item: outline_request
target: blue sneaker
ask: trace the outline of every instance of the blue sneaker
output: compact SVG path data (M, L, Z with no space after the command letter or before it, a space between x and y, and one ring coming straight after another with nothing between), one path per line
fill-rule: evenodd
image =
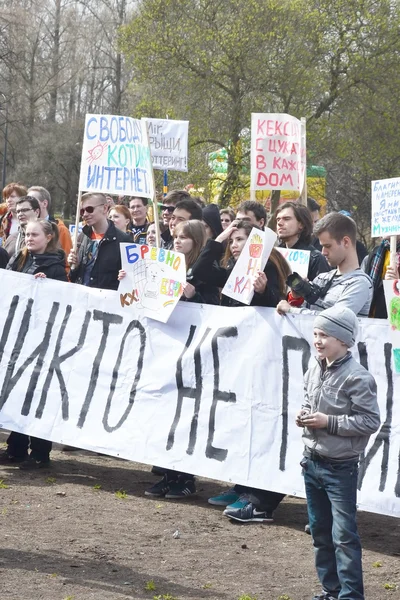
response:
M248 495L244 494L241 494L235 502L226 506L227 509L234 509L232 510L240 509L244 508L250 501Z
M233 487L229 489L224 491L220 494L214 497L209 498L208 501L209 504L217 506L224 506L226 507L232 503L235 503L239 498L239 494L235 491Z
M243 523L258 522L273 522L273 514L270 512L262 511L258 510L251 502L247 502L246 506L244 508L236 509L228 509L228 508L223 511L223 514L229 518Z

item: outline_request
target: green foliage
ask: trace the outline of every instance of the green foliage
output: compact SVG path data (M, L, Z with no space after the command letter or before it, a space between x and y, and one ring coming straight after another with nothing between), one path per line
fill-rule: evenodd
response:
M94 490L100 490L102 488L101 484L95 484L93 487Z
M9 485L6 484L2 478L0 481L0 489L9 489Z
M377 561L372 564L372 565L374 568L378 568L382 567L382 563L379 561Z
M168 593L166 594L158 595L153 597L153 600L178 600L177 598L173 596Z
M397 585L393 583L387 583L383 584L384 589L391 591L393 591L397 590Z
M45 479L45 482L52 485L56 483L56 478L54 477L50 477L50 476Z
M257 600L257 598L255 597L250 596L246 594L242 595L241 595L238 600Z
M155 591L156 589L156 588L155 584L153 580L149 580L151 581L146 582L145 586L145 590L148 591Z
M121 489L119 491L118 489L115 493L116 498L120 499L124 499L123 500L128 498L128 495L126 491Z

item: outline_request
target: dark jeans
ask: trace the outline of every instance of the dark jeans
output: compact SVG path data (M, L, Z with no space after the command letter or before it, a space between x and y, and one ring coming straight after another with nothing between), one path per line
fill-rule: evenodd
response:
M165 469L165 475L167 476L167 480L173 482L179 481L178 480L178 479L182 481L194 480L195 479L194 475L176 471L175 470Z
M11 432L7 440L8 454L16 458L23 458L27 456L29 446L31 451L30 455L36 460L45 461L49 460L50 452L52 448L52 442L38 438L33 437L17 432Z
M285 496L285 494L278 493L266 490L257 489L237 484L234 486L234 490L239 494L245 494L249 497L249 501L251 502L260 510L268 512L273 512L278 506Z
M304 477L310 526L315 552L315 562L318 576L324 590L341 600L364 600L361 554L361 545L357 529L356 518L356 505L358 466L357 462L345 462L333 463L318 459L304 458L301 462Z

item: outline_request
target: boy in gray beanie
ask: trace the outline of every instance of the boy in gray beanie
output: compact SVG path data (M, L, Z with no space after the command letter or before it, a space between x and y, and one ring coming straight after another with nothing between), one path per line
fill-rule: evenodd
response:
M355 343L358 327L357 318L349 308L334 306L319 313L314 322L314 344L317 354L317 361L305 374L305 399L301 410L296 417L296 425L304 428L303 439L305 447L302 463L310 527L313 540L317 573L323 589L321 594L314 596L314 600L364 600L361 554L361 546L356 523L356 498L359 454L364 451L370 436L378 430L380 423L375 381L372 375L353 358L349 350Z

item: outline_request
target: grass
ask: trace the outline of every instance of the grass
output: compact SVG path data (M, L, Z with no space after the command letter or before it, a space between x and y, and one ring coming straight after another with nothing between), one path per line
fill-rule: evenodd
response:
M155 584L153 580L149 580L151 581L146 582L145 586L145 590L148 591L155 591L156 589L156 588Z
M102 488L101 484L95 484L93 487L94 490L100 490Z
M55 484L56 482L56 478L52 477L47 477L45 481L46 483L51 484Z
M0 481L0 489L9 489L9 485L6 484L2 478Z
M121 489L115 492L115 496L119 499L127 499L128 495L126 491Z

